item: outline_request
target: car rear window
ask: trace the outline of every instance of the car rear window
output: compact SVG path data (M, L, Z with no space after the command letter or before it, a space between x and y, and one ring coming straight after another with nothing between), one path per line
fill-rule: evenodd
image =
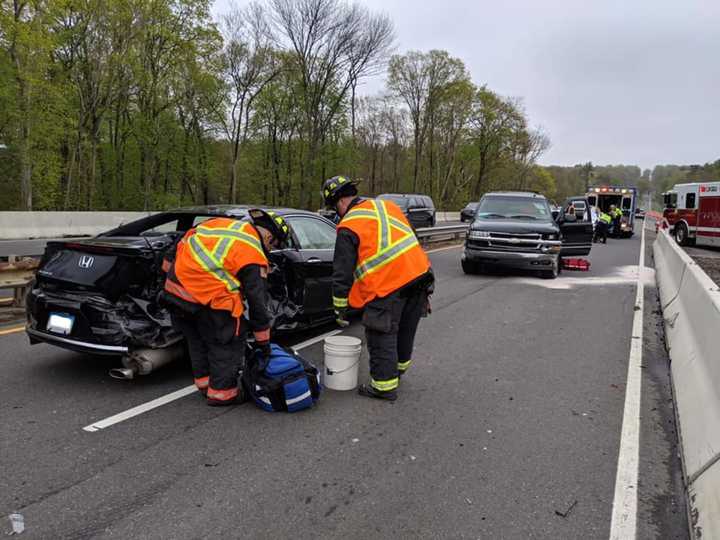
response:
M407 208L409 203L409 199L407 197L390 195L381 195L377 198L391 201L398 205L403 210Z

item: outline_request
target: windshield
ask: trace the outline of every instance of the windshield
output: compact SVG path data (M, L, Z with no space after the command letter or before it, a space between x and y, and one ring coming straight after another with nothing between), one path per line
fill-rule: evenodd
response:
M547 203L544 199L540 199L516 197L498 197L495 196L483 198L478 207L476 214L476 219L505 219L528 220L538 220L547 221L551 220L551 214Z

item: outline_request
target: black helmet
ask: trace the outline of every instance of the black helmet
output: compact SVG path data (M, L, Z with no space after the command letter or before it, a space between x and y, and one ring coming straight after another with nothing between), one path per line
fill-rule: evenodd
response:
M277 240L280 244L284 244L288 239L290 231L289 227L283 217L272 211L266 211L255 208L249 210L248 214L253 224L267 229Z
M346 177L342 176L335 176L323 182L322 195L327 206L331 206L335 204L340 197L347 196L353 196L358 194L357 187L356 187L359 181L353 181Z

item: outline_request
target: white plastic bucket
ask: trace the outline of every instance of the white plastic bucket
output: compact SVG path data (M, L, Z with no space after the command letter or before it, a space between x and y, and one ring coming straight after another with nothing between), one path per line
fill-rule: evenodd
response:
M337 390L351 390L357 387L360 356L362 343L359 338L348 336L331 336L324 339L325 368L323 372L323 383L326 388Z

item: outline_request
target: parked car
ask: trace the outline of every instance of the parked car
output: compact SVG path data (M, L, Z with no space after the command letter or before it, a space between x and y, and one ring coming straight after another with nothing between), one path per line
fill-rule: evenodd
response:
M477 209L475 217L468 231L461 263L464 272L468 274L478 273L488 266L535 270L543 277L556 278L561 270L561 256L581 256L589 254L592 246L593 227L590 220L578 220L575 215L565 215L562 210L552 211L546 198L540 194L528 192L496 192L483 195Z
M182 338L172 327L167 310L158 303L158 294L163 288L165 276L162 267L163 256L187 230L210 218L219 216L243 219L250 207L229 205L196 207L163 212L131 222L90 239L48 242L27 301L28 335L32 344L43 342L73 350L97 354L126 355L139 348L161 349L179 342ZM292 232L288 248L269 253L273 267L268 276L275 330L293 330L324 323L333 318L331 286L332 265L336 233L334 224L318 215L307 211L281 208L274 210L287 220Z
M476 209L480 202L470 202L461 210L460 215L461 222L472 222L474 218Z
M636 208L635 211L635 218L638 219L645 219L645 210L642 208Z
M401 209L408 219L410 223L414 228L431 227L435 226L436 220L436 211L432 199L428 196L420 194L380 194L377 198L391 201L397 204Z

